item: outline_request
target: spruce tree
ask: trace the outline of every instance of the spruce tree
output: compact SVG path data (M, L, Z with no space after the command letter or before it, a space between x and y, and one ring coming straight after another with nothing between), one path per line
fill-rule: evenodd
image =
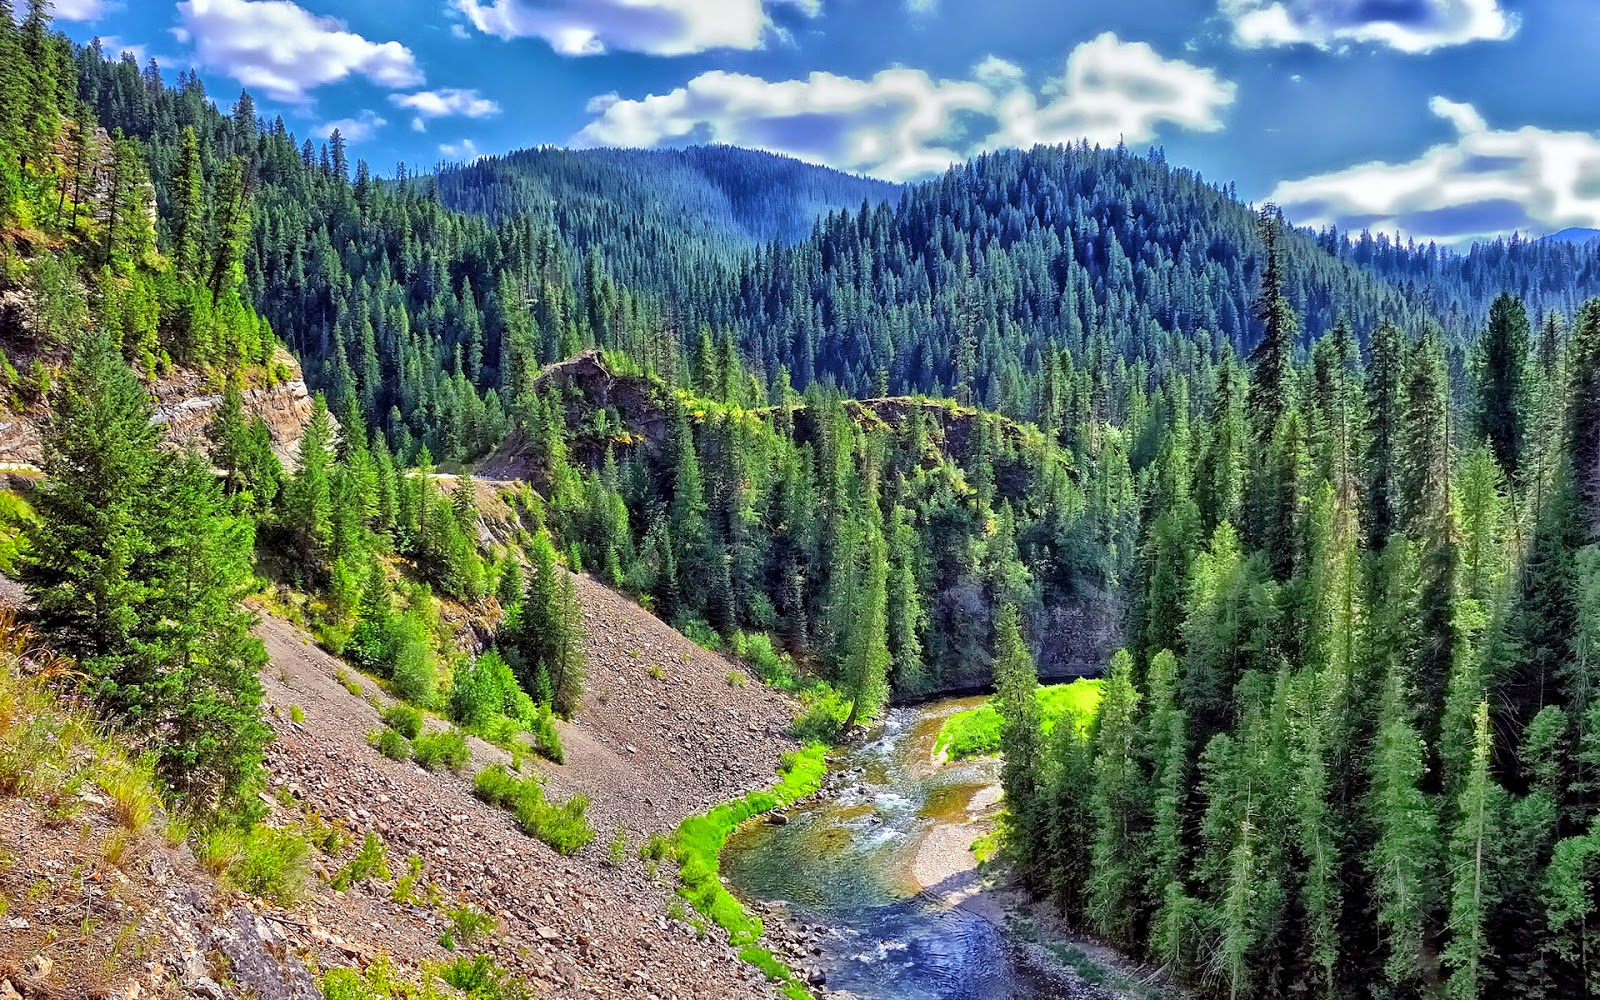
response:
M1005 794L1008 822L1006 832L1008 849L1025 881L1036 886L1043 877L1034 848L1044 840L1045 818L1039 779L1043 761L1043 733L1041 716L1037 699L1038 682L1032 658L1022 633L1019 611L1014 604L1002 607L997 624L993 668L997 706L1001 717L1000 750L1002 757L1001 782Z

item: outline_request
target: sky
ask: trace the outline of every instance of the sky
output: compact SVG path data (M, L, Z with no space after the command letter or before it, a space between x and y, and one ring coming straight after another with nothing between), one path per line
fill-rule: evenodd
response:
M1600 0L54 0L57 23L70 34L175 70L196 67L224 110L248 87L262 115L280 115L300 137L341 131L352 154L385 175L537 145L665 147L712 141L754 147L895 181L921 180L986 149L1074 142L1163 148L1168 162L1193 169L1253 202L1277 201L1296 224L1373 230L1456 245L1514 231L1536 235L1600 222Z

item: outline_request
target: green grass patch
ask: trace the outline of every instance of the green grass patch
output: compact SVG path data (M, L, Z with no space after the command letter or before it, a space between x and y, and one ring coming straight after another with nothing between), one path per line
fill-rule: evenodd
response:
M425 733L414 740L412 746L413 761L429 770L437 770L444 766L454 771L465 767L470 759L470 751L461 732L452 729Z
M411 740L415 740L421 735L423 728L423 716L420 710L412 706L403 704L396 704L382 711L382 720L385 725Z
M704 814L688 817L678 827L672 845L681 880L680 894L702 915L727 931L731 944L776 983L791 1000L801 1000L809 995L794 974L757 943L764 929L759 918L747 910L723 885L720 878L720 853L728 837L749 818L790 804L818 790L827 771L826 747L814 742L798 752L785 754L778 772L779 780L772 788L752 791L742 798L718 806Z
M992 700L976 708L953 714L941 725L934 752L944 751L953 760L999 753L1002 717ZM1095 717L1102 694L1103 681L1096 679L1080 679L1070 683L1039 687L1036 696L1040 706L1043 730L1048 735L1060 719L1070 716L1081 731L1087 732Z
M474 794L481 799L512 812L524 832L539 839L564 855L571 855L595 838L595 832L586 817L588 801L583 795L575 795L565 803L553 803L546 798L540 776L520 777L509 772L504 766L496 764L482 770L474 777Z

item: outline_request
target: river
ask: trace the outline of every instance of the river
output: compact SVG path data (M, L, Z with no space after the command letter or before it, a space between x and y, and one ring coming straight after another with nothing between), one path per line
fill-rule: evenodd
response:
M1003 907L977 890L978 880L968 847L987 828L983 821L999 800L998 760L991 758L944 764L934 759L934 746L941 723L952 713L982 704L983 698L965 698L891 710L878 738L835 761L830 784L835 790L790 813L784 826L756 820L732 836L723 854L723 872L734 892L747 900L785 903L797 919L829 927L814 963L826 974L829 989L846 991L864 1000L1028 1000L1047 994L1024 970L1004 927Z

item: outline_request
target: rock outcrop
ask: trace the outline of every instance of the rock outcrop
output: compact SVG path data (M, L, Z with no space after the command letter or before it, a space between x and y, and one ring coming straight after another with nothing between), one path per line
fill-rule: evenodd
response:
M276 455L289 467L297 458L300 439L312 415L313 402L296 359L280 349L272 368L285 377L271 383L261 382L243 391L243 407L247 418L259 416L267 423ZM157 409L153 422L161 426L165 442L177 448L192 443L206 448L208 429L222 403L222 390L212 375L181 370L159 380L151 387ZM37 468L42 457L41 431L48 412L34 406L23 412L7 414L0 422L0 470Z

